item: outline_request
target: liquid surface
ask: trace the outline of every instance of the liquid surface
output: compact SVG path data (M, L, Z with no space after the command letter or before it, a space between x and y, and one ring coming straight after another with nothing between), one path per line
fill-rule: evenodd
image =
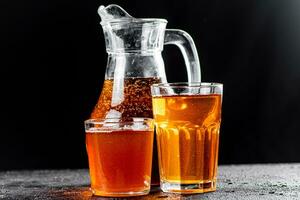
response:
M153 135L153 131L141 131L125 130L127 131L99 132L86 133L86 146L88 154L92 190L97 195L104 195L106 196L113 193L122 193L130 191L133 192L138 192L148 190L150 187L151 167L152 155Z
M177 96L153 97L154 116L156 123L156 127L159 156L159 165L162 179L167 182L191 184L196 183L208 183L216 180L217 170L218 149L219 137L219 132L221 117L221 95L196 95L192 96Z

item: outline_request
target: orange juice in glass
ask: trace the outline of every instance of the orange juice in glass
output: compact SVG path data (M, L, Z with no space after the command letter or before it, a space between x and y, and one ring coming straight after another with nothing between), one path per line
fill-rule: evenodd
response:
M219 134L221 119L222 84L214 83L175 83L173 84L156 84L152 86L153 108L157 138L161 186L163 192L188 193L200 193L214 191L216 190L216 185L219 139Z
M93 119L85 121L86 135L86 145L89 161L91 184L91 188L94 194L100 196L120 197L125 196L134 196L145 195L149 193L151 180L151 168L152 154L154 131L153 120L146 118L130 118L130 120L126 119L126 121L118 119L107 119L103 120L99 119Z

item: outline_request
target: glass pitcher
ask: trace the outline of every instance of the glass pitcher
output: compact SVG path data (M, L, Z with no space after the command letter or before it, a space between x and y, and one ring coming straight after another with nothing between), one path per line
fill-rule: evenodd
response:
M183 55L185 61L187 72L189 82L200 82L201 78L199 61L195 45L190 35L181 30L173 29L166 29L167 20L163 19L143 18L135 18L131 16L123 9L117 5L110 5L106 7L100 5L98 12L101 18L101 24L103 29L108 57L105 78L101 94L90 118L115 118L138 117L144 117L153 118L150 86L155 83L167 82L165 71L164 62L161 53L163 49L164 45L173 44L179 47ZM157 176L151 178L154 182L159 180L158 175L157 166L153 166L153 171Z

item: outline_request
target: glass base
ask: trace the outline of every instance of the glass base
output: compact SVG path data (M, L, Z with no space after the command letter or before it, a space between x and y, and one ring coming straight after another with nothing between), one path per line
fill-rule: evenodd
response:
M212 181L201 182L197 183L188 183L190 184L182 183L174 183L165 181L161 181L161 185L160 185L163 192L172 193L188 194L199 193L203 193L216 191L216 180L212 180Z
M150 190L151 189L144 190L144 191L124 192L110 192L100 191L96 189L91 189L93 194L93 195L97 196L110 197L124 197L137 196L141 196L149 194Z

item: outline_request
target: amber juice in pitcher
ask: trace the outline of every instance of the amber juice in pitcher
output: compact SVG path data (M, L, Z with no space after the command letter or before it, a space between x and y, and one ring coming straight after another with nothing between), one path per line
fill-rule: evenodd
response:
M160 83L161 79L157 77L149 77L147 78L125 78L123 81L123 87L124 85L123 91L120 95L123 100L116 105L112 105L112 100L114 80L112 79L105 80L104 82L102 91L97 103L91 115L91 118L105 118L109 111L113 110L119 112L121 118L132 117L142 117L153 118L152 107L152 100L150 88L151 84Z

